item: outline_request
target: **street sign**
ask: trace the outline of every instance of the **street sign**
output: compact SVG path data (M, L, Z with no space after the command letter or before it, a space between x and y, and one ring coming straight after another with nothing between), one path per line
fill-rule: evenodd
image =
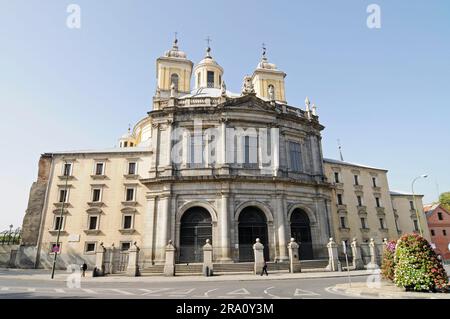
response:
M54 245L52 249L52 252L55 253L59 253L59 246Z

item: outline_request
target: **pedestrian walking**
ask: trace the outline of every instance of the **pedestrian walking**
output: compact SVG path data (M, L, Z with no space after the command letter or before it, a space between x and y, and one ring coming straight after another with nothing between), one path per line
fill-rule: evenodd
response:
M266 276L268 276L267 268L267 264L265 260L264 263L261 274L262 277L265 272Z
M87 268L87 264L84 262L82 266L82 277L85 277L85 275Z

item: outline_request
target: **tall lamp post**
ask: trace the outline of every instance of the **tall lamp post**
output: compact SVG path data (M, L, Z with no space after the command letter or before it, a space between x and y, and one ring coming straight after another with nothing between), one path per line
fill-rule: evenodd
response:
M69 174L70 176L70 170L66 172L68 162L64 160L64 164L63 173L66 177L65 182L65 187L64 189L65 191L63 199L61 206L61 210L59 218L59 221L57 225L58 229L57 235L56 244L54 251L54 258L52 268L51 279L54 279L56 265L58 252L60 251L60 242L59 244L61 230L63 225L63 218L65 203L67 199L68 193L67 193Z
M427 174L423 174L413 179L411 186L412 189L413 201L416 214L418 227L419 229L420 235L423 236L423 233L420 221L419 213L417 208L414 189L414 184L418 179L423 178L427 178L428 176Z

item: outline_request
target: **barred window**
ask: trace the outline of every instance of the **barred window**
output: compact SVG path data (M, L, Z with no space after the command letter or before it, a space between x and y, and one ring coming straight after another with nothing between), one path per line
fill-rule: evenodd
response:
M290 156L291 166L291 170L298 172L302 171L302 166L301 149L301 145L298 143L294 142L290 142L289 144Z

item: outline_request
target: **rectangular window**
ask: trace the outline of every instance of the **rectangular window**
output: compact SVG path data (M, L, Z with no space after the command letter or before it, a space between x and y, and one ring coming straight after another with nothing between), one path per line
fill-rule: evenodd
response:
M435 231L433 230L431 230L431 235L434 236L435 236Z
M131 175L135 175L136 173L136 162L129 162L128 165L128 174Z
M376 177L372 177L373 187L377 187L377 181Z
M414 226L414 230L417 231L419 230L418 223L418 221L417 220L413 220Z
M86 243L85 250L86 253L91 253L95 252L96 248L96 243Z
M98 217L96 216L90 216L89 219L89 230L97 230L98 226Z
M302 170L302 166L301 149L301 145L298 143L294 142L290 142L289 145L290 156L291 164L291 169L296 172L301 172Z
M104 163L96 163L95 168L95 175L104 175Z
M410 203L410 208L411 210L415 210L414 203L413 201L408 202Z
M376 203L376 207L381 207L380 198L379 197L375 197Z
M396 230L399 231L398 218L395 218L395 222Z
M343 205L343 203L342 194L337 194L337 199L338 205Z
M135 189L133 188L127 188L126 191L126 201L135 201Z
M359 176L358 175L354 175L354 185L359 185Z
M447 236L447 233L445 229L443 231L443 235L446 236Z
M131 245L131 243L129 242L122 242L120 246L120 250L123 251L128 251L130 249Z
M197 87L199 88L201 85L201 75L200 71L197 75Z
M359 219L361 220L361 225L362 229L367 229L366 219L364 218Z
M340 217L340 220L341 228L346 228L346 222L345 217Z
M212 71L207 71L207 87L210 88L214 88L214 72Z
M362 201L362 197L358 195L357 198L358 206L363 206Z
M336 172L334 173L335 183L340 183L339 174L340 173Z
M59 202L62 203L67 203L68 199L68 191L65 189L60 189L59 196Z
M123 219L123 229L132 229L132 216L130 215L125 215Z
M64 163L63 170L63 176L71 176L72 174L72 164L70 163Z
M92 202L100 202L101 198L101 189L99 188L95 188L97 189L93 189L92 194Z
M441 212L438 212L438 220L443 220L443 216Z
M54 223L54 228L52 229L57 230L63 230L63 227L64 217L58 216L56 218L55 216Z
M380 224L380 228L383 229L385 229L385 226L384 219L382 218L379 219Z
M189 142L190 144L189 153L190 165L195 164L200 165L204 163L203 152L205 148L205 139L204 139L202 134L192 134L190 137Z

